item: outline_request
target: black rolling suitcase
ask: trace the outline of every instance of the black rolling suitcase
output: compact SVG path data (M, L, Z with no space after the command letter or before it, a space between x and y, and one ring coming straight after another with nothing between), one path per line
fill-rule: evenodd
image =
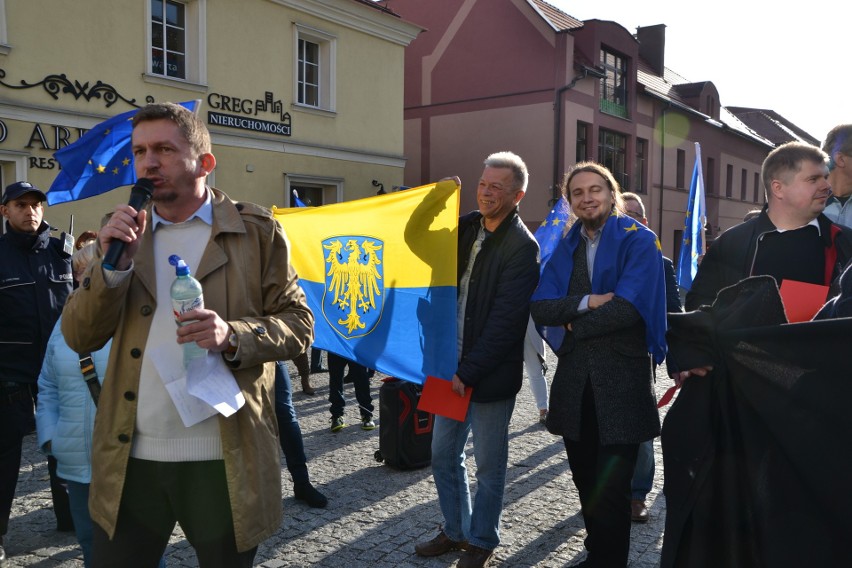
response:
M376 460L396 469L408 469L421 468L430 464L433 421L433 414L416 410L422 387L413 383L393 378L389 378L384 380L379 392L380 406L380 426L379 449L375 455Z

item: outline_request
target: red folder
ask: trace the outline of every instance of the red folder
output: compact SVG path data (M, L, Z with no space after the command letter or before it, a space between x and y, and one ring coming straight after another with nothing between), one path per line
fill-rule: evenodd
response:
M464 421L466 416L471 398L472 388L465 386L465 394L463 398L452 390L452 381L431 376L427 376L421 394L418 405L418 410L424 411L443 416L459 421Z
M789 323L810 321L827 300L828 286L802 282L793 280L783 279L779 290Z

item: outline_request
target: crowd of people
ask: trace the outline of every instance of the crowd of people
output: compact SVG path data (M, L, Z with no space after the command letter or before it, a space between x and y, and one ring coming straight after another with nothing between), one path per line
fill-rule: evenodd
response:
M138 208L119 203L98 230L56 239L44 218L45 193L25 181L6 186L0 208L6 224L0 247L0 564L7 565L5 542L25 436L34 430L48 460L57 530L76 532L86 567L162 566L170 535L179 522L202 567L252 566L259 545L282 524L280 446L297 498L312 507L327 507L328 499L311 484L286 361L295 361L304 395L315 395L310 373L323 372L320 350L311 348L314 319L290 262L290 243L268 209L234 200L206 183L216 164L207 128L198 116L178 105L157 102L141 109L133 119L132 145L137 176L153 182L153 205ZM852 259L852 124L831 130L822 149L793 141L771 151L762 166L766 205L711 243L682 306L672 264L649 228L642 196L622 191L609 169L595 162L578 162L566 175L561 189L575 219L543 266L538 244L518 213L530 177L522 158L508 151L487 156L476 190L477 209L458 218L457 370L452 379L453 396L473 395L464 420L434 416L431 467L443 524L434 539L414 544L413 552L426 558L460 551L459 568L488 566L499 544L509 448L509 425L526 368L541 423L564 444L586 531L586 554L576 566L614 568L627 565L631 523L649 520L645 502L655 471L653 443L662 432L654 386L655 368L666 361L672 378L694 402L732 372L723 342L666 340L711 310L764 289L758 283L792 281L824 286L826 306L818 318L845 317L852 276L841 277ZM766 551L752 542L775 527L761 523L769 497L759 492L738 502L752 529L721 553L708 552L706 511L678 485L677 442L667 445L668 418L662 426L668 506L679 511L666 520L663 566L710 566L709 561L764 564ZM184 345L194 344L208 351L205 369L232 377L245 402L232 416L187 412L178 401L188 395L186 383L172 379ZM344 428L344 383L353 382L362 430L376 429L367 367L328 352L331 432ZM167 298L174 271L167 261L172 253L184 259L204 286L204 305L177 316ZM559 360L549 390L544 374L545 340ZM476 470L476 493L471 492L465 449L471 436ZM701 436L718 425L710 419L692 424ZM831 561L845 554L830 545L821 557ZM712 471L714 461L701 453L694 462ZM101 262L108 249L119 253L113 266Z

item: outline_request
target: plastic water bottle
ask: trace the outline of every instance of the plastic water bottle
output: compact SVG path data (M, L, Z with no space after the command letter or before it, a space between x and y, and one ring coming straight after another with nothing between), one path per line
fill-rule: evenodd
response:
M177 320L179 316L191 310L204 307L203 292L200 282L191 275L190 270L186 263L178 255L171 255L168 262L175 267L176 277L170 288L170 294L172 302L174 315L178 326L184 326L192 321L181 322ZM183 356L185 369L189 367L191 361L206 356L207 350L198 346L195 342L183 344Z

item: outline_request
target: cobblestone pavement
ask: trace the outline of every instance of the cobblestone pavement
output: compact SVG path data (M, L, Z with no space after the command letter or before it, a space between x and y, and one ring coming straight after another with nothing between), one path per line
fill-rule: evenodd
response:
M454 567L459 552L425 560L413 554L414 543L434 537L442 520L430 468L411 471L396 471L375 461L374 454L379 445L379 430L362 431L351 385L346 385L348 427L336 434L330 432L327 373L311 376L318 393L310 397L301 393L295 367L290 368L296 391L294 401L303 433L312 482L330 498L327 509L313 509L293 499L291 480L282 460L284 522L277 533L259 546L255 565L267 568L314 566L331 567ZM583 558L585 531L561 438L549 434L538 422L538 414L525 379L510 426L510 452L500 546L492 566L515 567L566 567ZM56 532L45 460L37 449L34 434L27 437L6 546L11 566L48 567L83 567L82 557L73 534ZM666 505L662 493L662 458L658 440L655 441L656 473L653 488L647 499L651 517L647 524L633 524L629 567L646 568L659 566ZM168 567L197 567L196 555L177 527L166 553ZM672 384L660 367L657 382L658 397ZM378 418L379 373L371 384ZM555 356L548 352L549 369L556 369ZM475 469L473 457L467 461L471 475Z

